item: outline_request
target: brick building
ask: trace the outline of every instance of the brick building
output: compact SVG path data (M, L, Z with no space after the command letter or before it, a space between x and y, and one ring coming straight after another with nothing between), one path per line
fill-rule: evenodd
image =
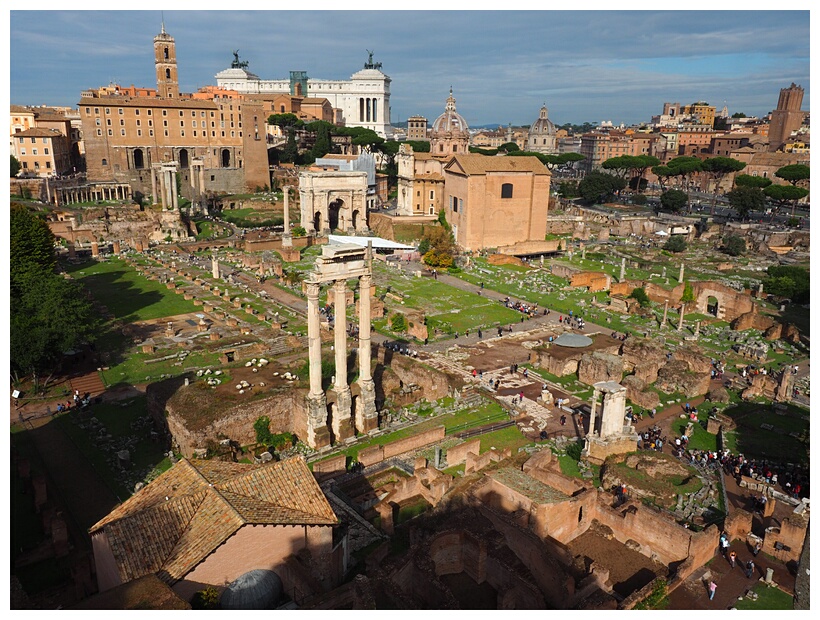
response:
M191 163L200 159L204 168L204 192L235 192L250 191L270 184L265 127L266 116L261 102L224 97L201 99L179 94L174 38L166 33L163 25L161 33L154 38L154 51L157 82L157 96L144 96L141 88L134 96L131 89L84 91L79 104L85 142L87 173L90 181L129 183L134 191L151 194L151 165L163 162L177 162L182 178L182 194L186 196L191 185Z

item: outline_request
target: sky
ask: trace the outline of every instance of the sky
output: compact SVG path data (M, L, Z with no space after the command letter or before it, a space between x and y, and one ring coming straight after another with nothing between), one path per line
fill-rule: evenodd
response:
M795 82L805 89L802 109L810 109L810 11L647 11L526 11L435 11L184 11L159 9L182 6L180 2L148 2L156 11L10 11L10 103L20 105L56 105L76 107L81 90L112 84L156 87L152 44L164 18L166 31L175 38L181 92L216 83L215 74L231 65L233 49L261 79L285 79L291 70L306 70L310 78L347 79L363 67L369 49L391 80L391 121L397 123L419 113L432 121L442 112L452 86L457 108L470 126L493 124L530 125L545 103L555 124L612 121L615 125L648 122L669 102L685 104L700 101L752 116L764 116L776 107L779 90Z

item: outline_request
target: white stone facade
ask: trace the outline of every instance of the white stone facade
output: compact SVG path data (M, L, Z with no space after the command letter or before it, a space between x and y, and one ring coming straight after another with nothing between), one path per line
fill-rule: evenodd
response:
M331 80L307 78L307 93L301 93L304 97L326 98L333 108L341 111L341 119L346 127L362 127L371 129L384 138L392 137L393 130L390 124L390 88L391 78L377 68L380 64L366 63L365 68L353 74L349 80ZM229 68L215 75L219 87L245 94L290 94L290 79L264 80L242 68Z

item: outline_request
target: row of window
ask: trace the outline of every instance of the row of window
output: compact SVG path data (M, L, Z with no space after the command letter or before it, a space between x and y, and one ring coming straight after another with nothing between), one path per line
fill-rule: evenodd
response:
M43 137L42 139L42 143L47 144L49 143L50 138ZM20 144L24 144L25 137L18 137L18 140ZM30 137L30 143L35 144L37 139L36 137Z
M86 107L84 112L88 115L91 115L91 107ZM100 115L100 108L94 107L94 115ZM200 110L200 118L206 118L206 111ZM194 118L197 116L197 110L191 110L191 117ZM134 114L139 116L141 111L139 108L134 108ZM152 109L146 109L146 116L152 116ZM166 109L162 109L162 116L168 116L168 110ZM119 107L118 112L119 116L124 114L124 109ZM105 108L105 115L111 115L110 108ZM210 118L215 118L215 111L209 111ZM179 116L184 117L184 110L179 110ZM233 106L229 104L229 110L233 111ZM237 111L241 111L241 106L237 106Z
M38 155L38 150L37 148L33 148L31 154L31 155L36 156ZM50 154L49 149L47 147L43 149L43 153L44 155L48 155ZM27 154L25 149L21 148L20 150L20 154L21 156L25 156Z
M230 138L242 137L242 132L240 131L237 136L235 131L230 131ZM136 135L140 138L143 134L141 129L136 129ZM154 129L148 129L148 136L154 137ZM96 136L102 136L102 129L98 128L96 131ZM120 136L126 136L127 134L125 129L120 129ZM198 130L193 130L193 137L200 137ZM108 136L113 136L113 129L108 128L107 133ZM180 137L185 137L185 131L180 129L179 134ZM164 137L169 137L169 130L165 128L164 133ZM204 138L207 137L207 131L202 131L200 136ZM222 138L227 137L224 130L220 132ZM216 131L211 131L211 137L216 137Z
M24 161L22 163L22 168L24 169L28 169L28 162ZM35 161L34 166L35 170L39 170L40 166L39 162ZM51 162L47 160L46 165L46 169L51 169Z
M135 120L136 127L141 127L141 121L139 118ZM95 123L97 127L101 126L101 119L97 118ZM112 121L110 118L106 120L106 125L110 127L112 125ZM191 121L193 129L197 127L197 120ZM185 127L185 120L179 120L180 127ZM153 121L149 118L147 125L152 128L153 125ZM221 119L220 124L221 129L225 127L225 121ZM125 120L120 118L120 126L125 126ZM168 121L163 119L163 126L168 128ZM207 122L202 120L202 127L203 129L207 127ZM213 129L216 125L216 121L211 121L211 126ZM230 127L234 128L234 121L230 120ZM240 129L242 125L241 122L237 123L237 124Z

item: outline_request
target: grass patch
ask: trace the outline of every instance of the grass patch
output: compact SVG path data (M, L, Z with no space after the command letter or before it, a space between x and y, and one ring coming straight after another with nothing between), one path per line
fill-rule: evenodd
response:
M97 301L108 309L115 318L128 322L143 321L198 311L192 300L187 301L158 281L149 280L139 274L122 260L117 258L112 258L104 262L93 261L66 267L67 272L89 289Z
M480 449L480 454L494 448L500 451L509 448L513 454L517 453L518 449L531 443L519 430L517 426L511 426L479 436L481 440Z
M735 605L736 609L741 610L793 610L793 597L776 587L758 583L750 590L759 596L756 601L744 596L742 600L738 600Z

